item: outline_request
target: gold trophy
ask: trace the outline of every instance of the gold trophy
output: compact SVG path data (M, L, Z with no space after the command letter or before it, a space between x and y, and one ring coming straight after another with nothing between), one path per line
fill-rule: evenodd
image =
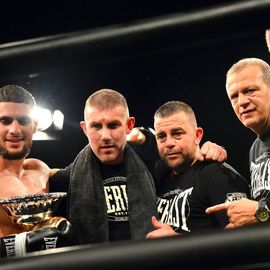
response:
M42 227L42 228L46 227L51 228L57 228L61 222L66 219L59 217L54 217L53 214L59 205L61 201L68 194L65 192L57 192L53 193L37 194L12 197L8 198L0 199L0 207L2 207L10 217L13 223L21 226L27 231L34 231Z

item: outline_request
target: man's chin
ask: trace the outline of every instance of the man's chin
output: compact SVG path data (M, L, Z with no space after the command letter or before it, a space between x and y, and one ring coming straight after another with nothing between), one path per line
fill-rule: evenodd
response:
M110 154L103 154L99 156L98 157L102 163L107 164L111 162L115 159L114 155Z
M241 123L245 124L243 125L246 127L252 130L256 130L258 128L258 124L256 122L252 121L248 120L250 121L247 120Z
M3 158L9 160L17 160L22 159L27 157L30 151L30 149L24 149L20 151L6 151L2 149L2 151L0 153Z
M169 167L174 168L179 166L179 164L180 166L182 162L178 160L174 159L169 160L171 159L166 159L166 163L167 163Z
M8 153L1 156L4 157L2 158L9 160L17 160L22 159L27 157L27 154L23 153L12 154Z
M122 159L121 159L114 155L107 155L105 156L99 157L100 160L103 164L108 165L113 165L118 164L122 162Z
M183 161L179 161L179 160L174 162L170 161L172 162L167 162L167 165L174 171L180 171L178 170L183 171L181 170L185 167L185 163Z

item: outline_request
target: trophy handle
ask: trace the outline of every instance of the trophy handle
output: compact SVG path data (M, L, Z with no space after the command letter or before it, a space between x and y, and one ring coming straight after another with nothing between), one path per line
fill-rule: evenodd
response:
M65 221L67 220L63 217L55 216L56 217L52 217L41 222L35 225L32 229L32 231L39 230L37 229L44 228L53 228L58 229L58 228L63 221Z

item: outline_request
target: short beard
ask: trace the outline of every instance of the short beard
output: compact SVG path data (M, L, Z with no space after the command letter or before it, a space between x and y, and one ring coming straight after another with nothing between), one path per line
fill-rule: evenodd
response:
M0 157L1 155L4 159L11 160L17 160L27 157L30 152L32 145L28 145L24 146L21 152L17 153L14 154L9 152L6 148L0 148Z
M194 160L195 159L192 159L187 157L179 164L178 164L175 166L174 167L169 165L168 163L168 165L175 173L180 174L184 172L189 168L190 168ZM166 163L166 160L165 161Z

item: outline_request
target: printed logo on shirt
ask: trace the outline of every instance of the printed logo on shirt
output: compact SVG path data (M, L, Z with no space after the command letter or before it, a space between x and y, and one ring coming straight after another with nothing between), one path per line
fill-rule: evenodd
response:
M190 212L190 206L188 200L188 196L192 193L193 187L183 191L179 189L174 190L167 193L162 196L162 198L158 198L157 207L158 212L161 222L166 223L172 226L176 230L179 228L184 231L190 232L190 230L188 227L187 222Z
M252 197L255 199L260 196L262 192L266 190L270 190L270 161L269 157L270 153L267 152L262 155L255 160L260 162L257 163L251 162L250 171L251 169L251 184L252 190L251 188Z
M248 197L246 195L245 193L238 192L234 192L236 193L229 193L226 195L226 199L225 202L230 202L240 200Z
M107 212L108 220L111 221L127 221L128 219L128 201L126 189L126 178L124 177L112 177L104 180L104 191L107 208Z
M263 153L261 156L260 155L257 159L256 157L256 163L260 162L260 160L264 159L264 160L269 158L270 157L270 153L268 152Z

